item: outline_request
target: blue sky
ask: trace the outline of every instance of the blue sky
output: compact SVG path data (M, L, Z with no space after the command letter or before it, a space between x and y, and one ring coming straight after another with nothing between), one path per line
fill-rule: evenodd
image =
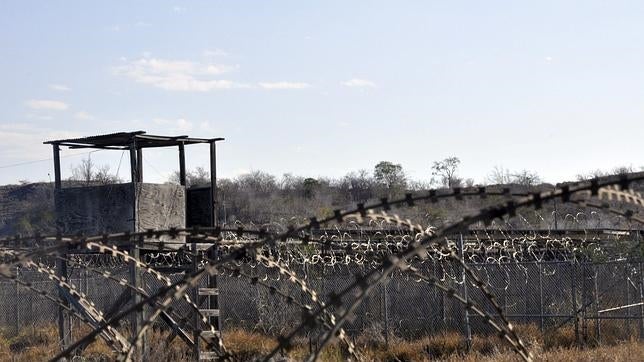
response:
M462 160L461 175L482 182L495 166L535 171L550 182L574 179L577 173L626 165L644 167L644 3L640 1L550 1L528 2L492 1L190 1L63 1L4 1L0 7L0 184L21 180L49 180L51 149L41 141L129 130L145 130L152 134L187 134L198 137L226 137L219 149L219 175L230 178L251 170L264 170L277 175L288 172L306 176L340 176L359 169L371 169L380 159L401 163L412 179L429 181L431 162L454 154ZM144 176L150 181L162 181L177 168L176 149L147 151ZM91 153L96 163L107 163L126 178L127 158L117 151ZM188 150L188 167L207 166L207 148L196 146ZM74 149L63 153L63 176L84 156Z

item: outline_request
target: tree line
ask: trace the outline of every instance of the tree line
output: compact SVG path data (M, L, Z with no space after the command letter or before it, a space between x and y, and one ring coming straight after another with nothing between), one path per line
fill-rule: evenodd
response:
M460 177L459 167L461 163L459 157L452 156L433 163L431 167L432 179L428 182L420 182L409 179L402 165L388 161L382 161L376 164L372 171L362 170L350 172L339 178L322 177L318 178L304 177L288 174L278 177L262 171L254 171L232 179L218 179L219 201L219 214L222 222L230 223L236 221L262 223L311 216L312 213L322 217L331 215L333 210L339 208L346 208L357 203L366 203L384 197L392 199L402 197L408 192L439 188L468 187L475 186L473 179ZM534 186L541 182L537 174L529 171L512 172L497 167L490 175L488 181L493 184L504 184L513 183L525 186ZM201 167L186 173L187 187L204 186L209 185L209 172ZM178 172L171 177L170 182L178 184L179 176ZM429 212L425 210L418 210L424 220Z
M406 192L440 188L470 187L485 185L514 185L518 187L537 187L543 183L541 177L535 172L527 170L512 171L501 166L495 167L487 176L485 182L477 183L471 178L463 177L460 172L461 160L454 155L432 163L430 167L431 178L424 182L416 181L409 178L401 164L388 161L382 161L376 164L371 171L365 170L352 171L339 178L321 177L317 178L297 176L289 173L278 177L259 170L233 178L223 178L218 180L219 214L222 222L243 222L264 223L295 218L304 218L312 215L323 216L331 215L334 209L351 207L357 203L366 203L385 197L391 199L403 197ZM82 185L90 185L116 183L123 182L110 173L107 166L98 166L88 159L72 169L70 180ZM208 186L210 174L208 170L198 167L186 173L187 187ZM576 176L580 180L613 173L633 172L633 167L620 167L607 172L599 170ZM454 214L454 210L445 209L438 213L434 210L416 210L414 214L408 216L430 219L437 214L445 216ZM169 179L169 183L179 183L179 173L175 172Z
M232 178L222 178L218 180L218 214L221 222L263 223L277 222L281 224L303 222L310 216L326 217L333 215L333 210L352 208L357 203L371 203L383 197L391 199L403 197L405 193L433 188L445 188L479 186L470 178L463 177L460 171L461 159L451 156L432 163L430 167L431 179L425 183L410 179L401 164L383 160L369 170L352 171L339 178L322 177L314 178L287 174L277 177L263 171L255 171ZM25 199L15 219L0 229L0 233L14 233L51 232L53 228L53 194L46 187L47 193L31 201ZM438 225L465 215L482 207L481 201L466 201L460 202L445 202L395 210L400 216L413 219L425 224ZM552 185L544 184L537 173L526 170L514 171L498 166L491 171L484 182L488 185L508 185L522 191L551 189ZM97 165L89 159L85 159L72 170L72 176L66 181L67 187L91 186L124 182L109 172L109 167ZM209 170L199 167L186 173L187 188L210 185ZM576 176L580 180L617 173L634 172L633 167L619 167L609 171L598 170ZM171 176L167 182L179 184L178 172ZM25 182L22 188L29 188L31 184ZM489 202L499 201L492 198Z

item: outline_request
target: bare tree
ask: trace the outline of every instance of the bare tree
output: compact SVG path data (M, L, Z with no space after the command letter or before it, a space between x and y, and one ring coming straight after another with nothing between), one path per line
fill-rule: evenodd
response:
M488 177L488 181L492 184L508 184L512 183L527 186L533 186L541 183L541 179L539 175L535 172L524 170L516 172L512 172L508 169L501 166L495 166L494 168Z
M512 174L511 182L521 185L528 186L534 186L541 183L541 179L537 173L526 170L522 170L522 171Z
M74 181L79 181L87 185L98 184L99 185L122 182L116 175L109 173L110 167L107 165L97 166L89 156L85 159L81 160L81 164L71 168L72 176L68 179Z
M599 177L606 176L604 175L608 174L600 169L596 169L596 170L580 174L579 173L576 177L579 181L583 181L588 180Z
M199 166L193 170L186 172L186 186L189 187L201 185L209 185L210 181L210 173L203 167ZM180 184L180 172L176 171L169 177L169 182L177 184Z
M375 196L374 191L374 186L375 182L367 170L361 170L356 172L350 172L344 177L340 183L343 189L347 190L351 196L351 199L356 202L364 202Z
M610 171L606 171L599 169L590 172L579 174L576 176L579 181L583 181L588 180L599 177L607 176L617 174L622 174L631 173L635 171L633 166L619 166L614 168Z
M617 174L621 175L624 174L633 173L634 171L634 169L632 165L628 165L630 166L620 166L616 167L612 170L612 174Z
M501 166L495 166L494 168L488 176L488 181L492 184L507 184L511 182L512 178L511 172L507 169Z
M444 159L440 161L435 161L432 166L432 175L440 177L441 182L443 186L452 188L453 187L458 187L462 184L462 180L457 175L458 166L459 166L461 162L459 158L452 156Z
M253 172L239 176L236 181L240 186L243 189L255 195L269 195L278 189L278 185L274 176L262 171L253 171Z
M100 183L98 184L103 184L118 183L121 181L116 175L112 174L109 172L110 168L107 164L102 166L98 167L97 171L94 173L93 178L94 181Z
M93 179L94 173L94 169L95 165L90 157L85 158L87 159L82 159L80 164L72 168L72 175L70 179L76 181L81 181L87 184L91 183Z
M431 182L426 181L410 180L407 183L407 187L409 190L418 191L429 190L431 187Z
M300 189L304 180L301 176L295 176L290 173L285 173L279 181L278 183L281 190L287 192L292 191L296 191Z

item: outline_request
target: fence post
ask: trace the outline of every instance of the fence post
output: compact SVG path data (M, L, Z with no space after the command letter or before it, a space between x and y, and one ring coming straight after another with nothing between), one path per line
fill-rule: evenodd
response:
M598 344L601 344L601 330L599 314L600 305L599 307L600 300L599 302L598 283L598 277L599 275L597 270L597 266L595 266L594 281L594 290L595 298L594 296L595 302L595 318L596 316L595 325L595 329L596 337Z
M529 304L530 306L529 299L530 291L528 287L529 279L530 278L527 272L529 265L526 265L526 272L524 273L525 277L524 283L523 286L523 301L524 307L523 309L524 313L522 314L526 315L530 314L529 309ZM533 322L532 321L530 317L523 317L523 318L519 320L524 324L527 320L529 324L530 323Z
M383 290L384 315L384 322L385 342L385 346L388 351L389 345L389 339L388 306L388 288L389 280L386 276L384 281L382 290Z
M581 265L582 271L582 277L581 279L582 283L581 288L582 288L581 292L582 316L582 334L584 345L588 342L587 310L588 302L587 288L586 283L587 275L586 271L587 263L583 262Z
M199 360L200 352L200 345L199 341L201 330L201 319L198 313L193 313L193 321L194 325L193 336L193 341L196 341L193 345L193 355L194 360ZM195 273L199 269L200 258L198 254L198 250L196 242L194 238L191 242L192 261L191 268L191 273ZM200 308L201 302L199 299L198 290L198 285L193 290L193 295L192 295L194 303Z
M16 302L14 303L15 311L15 326L16 334L17 336L20 332L20 307L23 303L20 299L20 288L18 283L16 283L15 286ZM16 280L18 280L20 276L19 274L20 270L20 266L16 266Z
M445 303L446 303L445 293L441 291L438 290L438 288L435 288L438 292L440 296L441 308L441 316L442 324L441 328L445 328L446 326L446 318L447 320L446 311L446 307ZM435 273L435 277L439 279L440 280L439 276L438 278L438 273ZM434 262L435 267L437 263L435 259ZM444 269L443 272L444 274Z
M626 301L625 305L630 305L631 301L630 300L630 290L629 281L628 264L626 264L624 268L625 293ZM627 317L625 320L625 329L630 335L631 329L631 318L630 320L631 312L631 308L626 308Z
M577 264L575 260L572 260L571 263L572 270L571 274L572 308L572 318L574 318L575 338L576 342L579 343L579 329L577 308L576 287L576 266Z
M537 261L539 277L539 295L540 317L540 330L543 335L544 332L544 321L543 292L542 261Z
M463 294L463 296L467 303L469 303L467 285L466 275L465 270L465 262L463 237L462 234L459 234L459 251L461 260L463 264L462 269ZM466 329L466 341L468 352L471 348L472 344L471 325L470 327L469 312L467 305L464 308L464 314Z
M62 350L67 349L71 344L71 318L63 307L58 307L58 322L59 338ZM63 280L68 280L69 274L68 276L67 264L66 260L57 259L56 263L57 265L56 272L57 276ZM62 288L58 285L59 295L66 305L70 304L66 301L66 294ZM63 258L67 258L67 246L61 252ZM57 240L62 243L61 239Z
M440 328L442 329L442 326L439 327L440 323L444 323L444 308L442 302L442 297L443 293L439 289L434 286L433 289L434 293L434 297L435 305L430 300L430 310L431 312L431 307L440 304L441 309L439 315L438 313L434 314L432 312L433 317L431 323L431 332L434 333ZM434 259L432 263L433 276L438 279L438 273L437 269L436 260Z
M320 267L321 267L321 277L320 281L321 287L320 285L322 295L326 295L324 296L331 294L327 291L325 282L326 278L325 267L323 263L322 263ZM316 352L318 351L320 343L321 331L317 330L319 331L316 334ZM324 254L324 249L322 251Z
M640 260L639 265L639 272L640 276L639 281L639 285L640 303L644 302L644 275L642 274L643 270L642 266L642 262ZM639 330L639 337L640 341L644 341L644 305L643 303L640 307Z
M88 286L89 280L89 273L88 269L83 269L84 273L85 289L84 291L85 295L89 295L89 284Z
M643 265L640 257L639 268L639 290L640 302L644 302L644 282ZM644 342L644 304L640 306L639 331L639 340ZM642 250L641 230L637 230L636 234L638 246L638 250Z
M143 289L142 277L141 273L136 263L130 263L129 271L130 273L131 284L138 289ZM138 334L144 323L145 317L145 306L143 306L140 311L134 313L132 320L133 321L132 328L132 333ZM141 348L136 350L135 359L142 362L145 358L146 346L147 345L146 336L144 335L141 340ZM140 247L138 242L134 242L130 250L130 255L137 260L140 260ZM141 295L135 291L131 291L131 296L133 304L139 304L142 300Z

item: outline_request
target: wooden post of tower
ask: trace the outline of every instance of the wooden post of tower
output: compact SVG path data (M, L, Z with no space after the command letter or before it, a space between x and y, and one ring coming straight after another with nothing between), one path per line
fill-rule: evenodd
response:
M63 350L68 348L71 344L71 319L69 315L62 306L58 308L58 321L59 339ZM60 213L59 197L58 194L62 188L61 170L60 163L60 146L54 142L53 147L54 171L55 178L54 185L55 185L54 198L56 217L59 217ZM68 278L67 262L60 258L56 263L56 270L57 276L66 281ZM59 288L59 296L65 305L70 306L66 299L67 295L63 290ZM63 231L59 229L59 224L57 221L57 233L59 234ZM66 250L62 250L62 257L66 259Z
M139 190L138 183L142 182L143 169L142 162L142 149L136 147L136 140L134 137L130 146L130 160L133 202L132 206L133 210L132 215L132 232L136 232L138 225L138 207L139 209L138 194ZM143 285L142 276L141 272L135 263L130 263L129 268L130 282L134 287L142 289ZM146 307L144 307L139 311L133 314L132 321L131 330L133 334L138 334L143 325L145 320ZM140 257L140 249L143 245L143 238L130 239L131 244L130 255L138 260ZM145 358L147 339L143 335L140 348L137 348L134 358L138 361L143 361ZM142 300L141 295L135 291L132 291L131 296L133 304L139 304Z
M219 227L218 216L217 185L216 158L216 141L212 140L210 143L210 185L211 209L212 227ZM218 295L218 286L217 275L208 278L208 288L212 290L216 294L208 296L208 307L212 310L219 310ZM219 315L215 317L215 321L214 325L221 334L221 319ZM210 258L214 259L218 257L218 248L215 244L211 253Z
M218 226L218 219L217 215L218 211L217 204L217 185L216 162L216 145L215 141L210 141L210 187L211 215L211 223L213 227Z

